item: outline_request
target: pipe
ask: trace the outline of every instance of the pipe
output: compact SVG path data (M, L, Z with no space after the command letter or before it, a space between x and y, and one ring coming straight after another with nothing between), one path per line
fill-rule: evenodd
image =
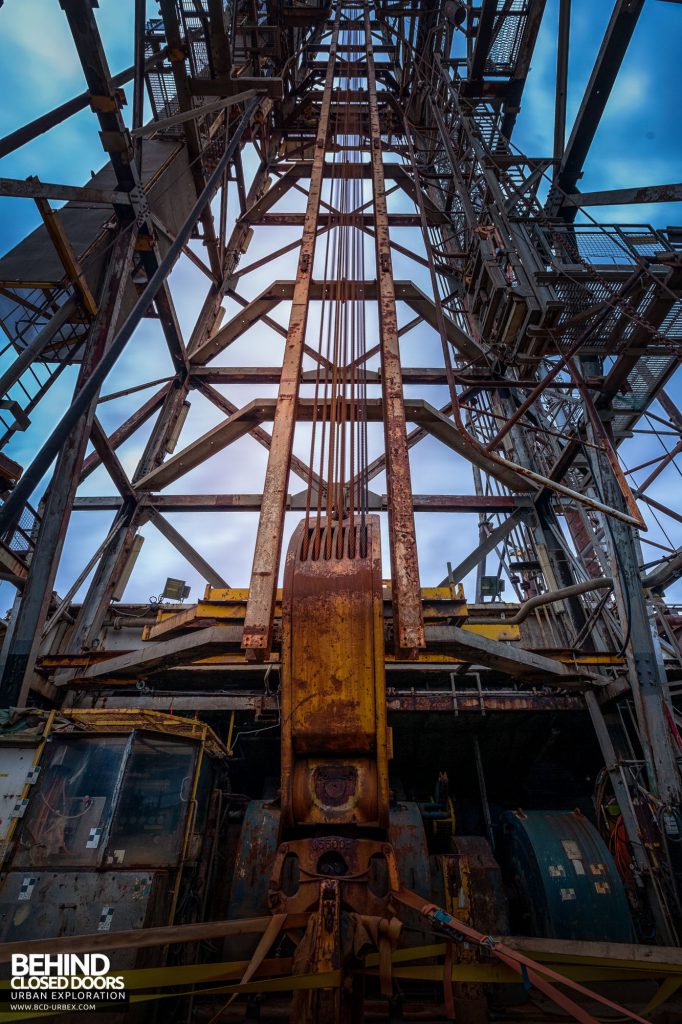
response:
M664 589L675 581L682 572L682 548L678 548L677 550L666 557L656 569L646 575L642 575L642 582L645 588L650 589Z
M577 596L581 594L601 589L609 589L613 587L613 579L609 577L589 579L562 589L535 596L522 604L514 617L504 620L506 625L515 625L520 624L526 620L532 611L539 607Z

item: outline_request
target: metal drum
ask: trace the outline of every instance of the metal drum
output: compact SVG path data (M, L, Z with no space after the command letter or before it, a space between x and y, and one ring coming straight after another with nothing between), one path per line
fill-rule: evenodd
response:
M508 878L518 896L524 929L534 935L565 939L624 942L632 941L633 933L627 897L613 860L597 829L580 812L544 811L514 811L503 815L504 847L503 861Z

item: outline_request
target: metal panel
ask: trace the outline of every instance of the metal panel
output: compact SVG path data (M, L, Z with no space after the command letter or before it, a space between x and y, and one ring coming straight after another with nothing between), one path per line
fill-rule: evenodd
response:
M280 822L280 810L270 801L255 800L249 803L245 813L231 885L229 908L229 918L257 917L269 913L267 896L269 880L279 840Z
M28 808L18 831L13 866L34 870L54 866L78 868L97 865L101 862L113 812L118 795L123 767L129 744L126 736L88 737L77 735L50 739L43 754L40 779L31 795Z
M411 802L402 802L391 805L389 815L389 841L394 851L402 884L425 898L431 898L431 882L428 853L423 821L418 804Z
M164 905L168 886L167 875L148 872L33 872L28 870L9 872L0 893L0 941L7 942L141 928L165 923ZM136 950L112 952L112 966L120 968L135 967L137 957Z
M4 841L7 837L13 821L18 816L15 812L28 776L32 768L35 755L35 746L14 746L4 745L0 757L0 842Z

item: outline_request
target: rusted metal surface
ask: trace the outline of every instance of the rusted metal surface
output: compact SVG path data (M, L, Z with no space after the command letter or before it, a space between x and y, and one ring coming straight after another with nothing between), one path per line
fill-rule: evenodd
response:
M633 742L648 764L640 781L657 800L680 785L669 746L663 670L673 664L677 641L662 606L656 624L643 615L642 585L668 585L681 564L679 551L643 580L631 536L605 527L603 514L633 527L642 521L616 457L617 445L645 414L669 428L649 407L681 355L672 331L681 282L674 233L579 225L567 232L543 215L536 190L552 159L528 159L508 145L544 2L531 0L517 12L491 0L469 5L468 66L450 62L452 34L433 4L323 8L235 0L235 31L225 30L222 0L205 0L211 28L191 29L192 5L163 0L159 34L171 40L168 105L142 130L140 0L136 4L135 146L130 145L88 0L63 0L114 171L108 191L10 181L7 192L40 198L101 199L124 221L148 216L135 179L149 134L188 125L185 142L170 143L199 190L235 134L238 101L256 88L269 96L242 132L261 160L247 197L239 148L222 166L219 232L203 207L211 269L184 245L183 256L208 275L211 287L185 350L166 279L144 307L167 335L174 370L132 493L113 454L160 406L155 397L106 439L95 423L96 453L82 463L81 480L100 464L108 469L121 496L67 498L70 509L114 511L116 531L73 630L64 622L63 647L41 659L33 683L50 701L60 699L50 681L71 682L65 700L219 712L227 709L274 718L279 700L253 682L264 669L246 664L244 651L258 653L277 672L280 640L276 588L284 512L309 510L309 494L285 493L292 469L322 494L330 482L341 496L326 507L344 523L344 483L294 457L293 444L325 411L324 399L299 398L299 385L326 385L365 370L379 352L384 366L363 378L374 388L362 422L385 423L387 449L366 468L369 481L388 467L388 494L368 492L363 509L390 512L394 615L385 604L371 628L376 649L398 647L384 659L400 688L388 692L387 711L402 719L402 733L425 726L424 714L583 711L586 698L606 702L660 684L662 700L649 702ZM283 719L300 772L291 771L292 828L334 830L357 794L368 824L378 818L379 800L371 771L372 701L380 676L361 656L368 630L351 632L367 613L367 592L354 603L337 583L318 619L302 625L311 664L303 683L307 701ZM139 644L124 616L103 616L136 530L153 514L186 511L262 511L244 646L240 648L246 599L152 620L142 611L151 645ZM519 600L563 596L574 579L620 576L620 606L577 599L519 631L508 619L519 606L498 606L498 621L464 621L461 605L419 594L413 512L478 512L482 533L521 506L530 513L506 532L510 548L482 551L510 581ZM248 435L272 451L265 494L153 494L236 439ZM380 303L381 339L356 357L326 360L304 333L309 303ZM407 449L430 436L473 464L476 495L411 495ZM304 228L297 281L277 282L250 302L238 293L242 277L300 247L299 238L250 264L241 260L254 225L264 234L279 225ZM346 231L376 238L377 274L333 272L311 281L315 242ZM285 372L276 367L204 367L217 353L263 327L286 339ZM234 418L166 460L167 442L191 388ZM422 323L442 335L445 366L401 370L397 342ZM670 199L679 185L579 195L566 181L562 215L572 221L576 203ZM239 409L210 385L279 383L281 396ZM392 277L391 248L433 272L435 297ZM457 386L452 413L401 395L405 384ZM31 641L40 631L27 616L45 559L21 557L35 583L24 587L24 608L10 624ZM376 202L336 203L331 187L335 172L341 184L371 179ZM397 244L388 229L422 224L428 259ZM213 568L166 526L166 534L209 579L232 578L227 564ZM301 179L312 181L306 214L275 206ZM314 707L331 693L332 675L350 699L339 716ZM149 222L129 268L155 270ZM342 386L339 401L325 405L344 427L356 407ZM394 187L418 205L419 213L393 211L385 199ZM30 352L40 371L53 350L30 342L18 359L20 374ZM625 741L614 752L597 730L607 767L628 756ZM622 674L622 642L636 653L630 690ZM645 492L680 452L672 448L640 487ZM293 297L295 309L287 332L272 311ZM238 226L228 232L228 181L234 182ZM409 305L417 317L397 330L395 301ZM163 246L182 226L154 217ZM650 626L670 645L659 666ZM315 641L313 628L326 614L338 617ZM55 284L37 260L28 264L35 279ZM678 524L680 513L634 492ZM491 71L510 38L509 67ZM340 751L321 752L329 725ZM70 311L61 330L88 327ZM221 326L222 302L242 307ZM504 561L512 549L518 559L520 582ZM603 485L590 463L605 452ZM290 27L319 20L307 37ZM585 378L566 373L575 354ZM317 365L300 374L302 352ZM318 902L312 909L325 920L318 877ZM276 416L273 438L260 426ZM405 420L416 425L403 443ZM567 56L567 28L558 41Z
M12 646L7 655L2 684L7 702L23 706L26 702L40 639L40 633L50 606L60 556L66 536L71 508L74 499L95 413L97 397L96 393L74 426L68 441L60 452L40 527L35 540L35 562L24 593L24 598L15 627ZM135 233L120 233L114 243L106 278L100 294L99 311L95 318L77 380L75 395L81 393L91 379L99 360L110 350L113 341L114 329L124 295L127 267L134 241Z
M154 506L164 512L195 511L199 512L258 511L262 505L263 497L261 493L201 494L150 493L140 496L140 503ZM484 512L511 512L518 508L529 508L529 498L522 496L485 496L446 494L414 494L412 501L415 512L471 513ZM74 508L82 510L117 510L121 505L120 496L79 496L74 503ZM389 495L369 493L369 508L374 511L387 511L389 506ZM304 510L306 505L305 492L286 495L286 510ZM257 431L253 429L248 432L254 437Z
M117 429L108 438L109 445L114 451L122 444L162 406L170 388L170 384L165 384ZM93 452L84 459L80 475L81 482L95 470L101 463L100 456L95 452Z
M229 918L250 918L269 913L268 893L270 878L278 847L280 828L280 809L270 801L252 800L245 810L239 845L230 882Z
M614 189L582 193L578 192L565 195L564 200L565 206L588 207L646 203L673 202L682 200L682 182L668 185L649 186L638 188L630 188Z
M451 843L454 852L438 856L433 898L451 914L466 924L471 925L489 934L506 934L509 930L506 900L500 869L486 840L477 836L452 838ZM470 982L457 982L452 987L452 1017L463 1024L484 1024L488 1021L487 1002L482 985ZM460 964L477 960L476 952L465 944L458 944L453 951L453 958ZM446 1004L448 980L443 980L446 987Z
M325 557L324 531L319 553L307 542L305 521L295 531L287 555L282 613L282 810L284 823L373 825L386 828L388 821L388 772L382 612L381 561L378 518L371 516L366 520L366 548L357 540L350 554L349 526L343 528L343 552L339 558L336 540L331 546L331 557Z
M464 694L460 692L414 690L410 691L389 689L387 695L388 712L407 712L428 713L432 712L477 713L488 711L515 711L522 712L533 711L584 710L584 704L581 697L571 695L516 691L498 692L489 692L484 689L480 694Z
M390 952L400 933L400 922L390 920L391 894L400 883L396 855L390 841L395 834L413 860L415 873L428 867L418 812L416 837L412 820L395 819L389 833L388 746L384 669L380 535L378 517L370 516L363 520L301 522L292 539L287 556L282 604L281 761L281 810L286 839L278 848L270 878L269 901L273 913L288 914L309 910L313 916L294 956L294 973L344 970L366 945L379 947L382 993L391 995ZM292 1019L301 1022L361 1020L362 995L349 983L327 992L296 995Z
M329 121L329 110L334 79L339 25L337 20L334 28L315 148L315 153L290 318L267 469L252 571L249 601L245 621L243 641L244 648L265 655L270 648L275 594L282 542L282 533L302 361L308 316L310 283L312 277Z
M640 511L610 438L596 408L586 384L573 359L567 361L567 368L573 379L583 402L586 416L590 423L595 437L601 445L608 461L627 509L632 517L643 530L647 529L646 523Z
M387 709L390 715L412 714L481 715L490 711L527 713L567 711L580 712L585 710L584 699L580 696L528 691L490 691L483 687L481 694L422 689L400 690L388 688ZM278 696L265 696L259 691L237 688L229 694L216 694L210 691L190 695L185 693L170 698L152 693L140 696L127 685L109 694L90 694L87 700L96 702L96 707L111 707L115 709L134 707L149 709L167 710L171 700L174 712L195 711L237 711L254 713L257 717L278 711Z
M43 197L36 197L36 204L51 239L56 249L65 272L76 288L82 305L87 315L94 318L97 313L98 306L64 229L57 211L52 210L47 199Z
M424 825L418 803L412 802L397 802L391 804L389 824L389 840L395 856L402 884L426 898L431 896L432 883L428 849Z
M391 891L396 891L399 875L393 848L389 843L371 839L331 835L308 839L299 839L282 843L278 850L271 876L270 899L273 912L297 913L314 910L318 904L320 884L330 878L338 878L342 884L345 903L368 914L383 916L387 911ZM291 878L297 878L298 886L292 893ZM382 871L387 872L382 882Z
M395 290L392 266L379 114L378 110L376 80L369 12L365 11L366 68L370 130L371 160L375 224L376 272L379 296L379 322L381 354L389 522L396 647L407 652L425 647L424 632L419 587L419 571L412 499L405 410L403 397Z
M452 838L450 845L452 852L439 858L442 877L445 909L464 922L491 934L506 934L509 930L509 920L505 892L500 868L487 841L480 836L458 836ZM434 897L439 898L440 894L434 891Z

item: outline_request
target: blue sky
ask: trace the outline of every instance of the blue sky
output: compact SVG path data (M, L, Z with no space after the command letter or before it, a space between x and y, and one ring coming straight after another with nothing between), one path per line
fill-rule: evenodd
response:
M682 165L682 135L679 131L679 99L682 83L679 56L682 33L682 6L648 0L601 125L581 185L584 190L678 182ZM5 100L0 111L0 136L80 92L86 87L59 0L6 0L0 12L0 32L3 42L0 90ZM23 178L34 173L45 181L81 185L104 163L95 117L87 109L0 162L0 176ZM551 152L553 128L553 94L558 0L549 0L513 141L532 156ZM247 584L257 517L241 512L230 517L178 515L169 517L234 586ZM201 469L176 483L175 492L259 491L266 462L266 450L246 437ZM423 585L434 585L445 575L445 560L457 561L475 544L476 516L417 515ZM612 7L610 0L573 0L568 125L578 106ZM160 590L167 575L180 576L192 584L194 598L204 589L202 580L149 525L143 553L126 592L126 600L144 600ZM104 387L104 394L170 373L170 364L157 326L146 320ZM468 466L429 439L412 451L413 491L467 493L473 491ZM111 519L110 513L79 513L74 515L57 584L63 594L106 533ZM132 64L133 0L101 0L96 14L113 74ZM35 415L32 430L15 436L8 453L26 466L46 430L61 413L73 387L73 375L65 374ZM206 288L206 279L184 259L174 271L171 282L183 331L188 335ZM10 248L39 223L35 208L29 200L0 199L0 252ZM681 222L679 203L594 211L602 221L651 224L660 227ZM231 350L216 362L273 365L281 359L281 339L264 326L255 345ZM405 336L403 365L434 364L440 343L428 329ZM219 421L221 415L202 397L194 395L181 446ZM292 276L292 255L260 275L256 272L244 280L243 294L251 298L275 277ZM650 435L638 435L622 447L625 464L636 465L656 453L657 441ZM679 474L673 465L662 476L653 494L665 503L679 506ZM106 429L114 429L132 410L138 398L113 401L99 408ZM257 231L244 265L294 237L280 229L275 242ZM119 451L125 466L131 473L147 438L144 430ZM84 485L83 494L112 494L114 489L101 469ZM274 388L224 388L224 393L239 405L258 394L274 394ZM395 276L419 279L413 262L395 255ZM0 614L10 604L13 588L0 584ZM663 523L674 546L682 543L679 524ZM291 195L281 208L301 210L304 197ZM296 451L306 456L306 435L301 432ZM653 522L650 537L663 541L663 531ZM395 239L409 247L409 228ZM682 401L679 379L669 389ZM372 440L377 450L381 440L377 429ZM156 14L156 4L149 0L149 14ZM228 303L226 319L237 309ZM381 477L374 489L385 490Z

